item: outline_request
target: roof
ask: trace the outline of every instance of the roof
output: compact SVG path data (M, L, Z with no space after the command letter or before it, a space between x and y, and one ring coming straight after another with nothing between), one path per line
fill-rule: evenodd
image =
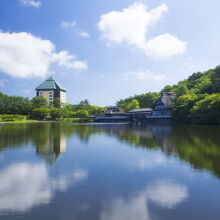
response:
M115 106L113 107L109 107L103 112L106 114L124 114L124 112L122 108Z
M35 89L38 90L46 90L51 89L58 90L62 90L66 91L59 83L54 80L52 76L50 77L46 80L40 85Z
M106 120L104 119L108 120L112 120L117 119L118 120L123 119L127 119L130 117L126 116L105 116L101 117L97 117L94 119L99 120Z
M163 92L161 97L155 102L154 109L157 105L161 105L161 101L162 103L164 106L164 107L169 108L171 108L171 106L174 100L175 100L176 94L172 92Z
M146 112L150 112L154 111L150 108L137 108L139 109L134 109L134 110L127 112L130 113L139 113Z

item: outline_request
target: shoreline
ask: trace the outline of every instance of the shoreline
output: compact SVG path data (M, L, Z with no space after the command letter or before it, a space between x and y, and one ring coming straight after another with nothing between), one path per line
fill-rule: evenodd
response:
M1 122L0 120L0 125L5 124L23 124L28 123L26 124L35 123L55 123L53 122L62 123L60 122L70 123L70 122L74 124L74 123L85 124L119 124L136 124L136 123L144 125L155 125L159 126L164 125L189 125L187 126L195 125L208 126L206 125L215 126L220 126L220 124L208 124L190 123L185 123L175 122L168 124L158 123L160 124L154 123L149 123L133 122L129 121L129 122L96 122L80 121L76 120L78 121L58 120L59 121L54 120L48 121L29 120L25 121L11 121Z

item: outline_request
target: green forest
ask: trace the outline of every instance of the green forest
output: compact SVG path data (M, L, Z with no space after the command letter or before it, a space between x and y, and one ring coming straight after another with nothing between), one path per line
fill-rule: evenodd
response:
M88 100L83 100L77 105L65 104L67 105L63 106L59 98L55 98L53 106L48 106L47 100L41 96L35 97L31 100L27 98L16 96L9 96L4 94L0 92L0 121L15 121L38 120L42 120L46 119L57 120L86 118L90 114L98 115L103 114L104 108L90 104Z
M173 113L175 121L183 123L190 123L213 124L220 124L220 66L218 66L214 69L211 69L205 72L194 73L186 79L181 81L174 85L168 85L163 88L161 92L150 92L145 94L137 95L118 101L117 105L125 110L130 110L129 105L136 100L136 104L141 108L152 108L155 102L160 96L162 92L176 92L176 98L172 106Z

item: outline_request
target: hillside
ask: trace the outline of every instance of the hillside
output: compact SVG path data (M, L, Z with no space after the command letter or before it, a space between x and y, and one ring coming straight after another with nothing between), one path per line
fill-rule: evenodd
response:
M165 86L161 92L176 92L176 99L172 107L174 115L174 119L179 122L196 123L220 124L220 66L218 66L214 69L211 69L205 72L194 73L186 79L182 81L175 85L169 85ZM155 93L149 93L138 95L117 101L117 105L125 109L132 100L138 100L140 108L153 107L154 102L159 98L160 94L158 91L158 93L154 92Z

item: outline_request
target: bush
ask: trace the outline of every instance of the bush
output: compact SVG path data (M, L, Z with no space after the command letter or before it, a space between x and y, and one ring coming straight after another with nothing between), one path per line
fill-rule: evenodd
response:
M69 118L76 118L76 112L73 112L73 111L69 113Z
M88 111L84 110L78 110L76 113L75 117L78 118L84 118L88 117L88 113L89 115Z
M57 120L59 120L62 116L63 114L61 109L59 108L52 108L50 111L50 115L52 119Z
M0 121L20 121L24 119L24 116L20 115L1 115L0 117Z
M70 110L69 110L66 108L61 108L62 112L62 113L63 118L74 118L76 114L76 112L74 112Z
M39 108L37 108L33 109L30 115L30 118L33 119L41 120L45 119L48 115L49 112L47 108L41 107Z

